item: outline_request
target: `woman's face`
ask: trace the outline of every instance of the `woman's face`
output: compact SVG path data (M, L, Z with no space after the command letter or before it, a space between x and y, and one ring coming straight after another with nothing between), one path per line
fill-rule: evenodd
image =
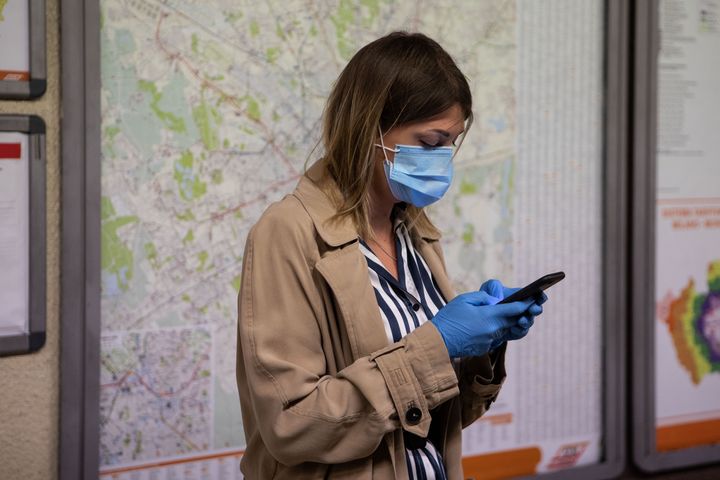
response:
M399 144L404 145L433 147L444 146L453 146L459 136L464 130L465 119L461 107L457 104L435 116L428 119L396 126L384 134L383 139L384 146L393 149ZM393 162L394 152L386 150L384 155L382 148L377 147L375 154L375 163L372 188L373 200L378 206L391 206L398 202L393 196L391 192L385 176L383 164L386 154L388 159Z

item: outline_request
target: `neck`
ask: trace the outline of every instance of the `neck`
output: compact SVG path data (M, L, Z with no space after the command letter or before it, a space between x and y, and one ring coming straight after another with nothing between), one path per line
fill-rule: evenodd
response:
M371 227L375 235L381 238L388 238L392 236L392 224L391 215L396 201L390 192L384 170L383 159L379 152L375 159L374 174L370 188L369 221Z
M391 216L394 205L394 203L381 203L377 201L377 197L373 197L371 201L369 215L369 223L376 236L380 236L382 238L387 238L392 233L392 223Z

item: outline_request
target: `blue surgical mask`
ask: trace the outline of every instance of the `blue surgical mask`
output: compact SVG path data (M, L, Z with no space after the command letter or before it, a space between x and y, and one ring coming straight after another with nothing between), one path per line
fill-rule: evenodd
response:
M382 143L375 146L382 148L385 157L384 166L385 173L391 192L396 199L413 205L422 208L435 202L443 196L449 188L453 178L453 167L452 163L453 151L452 147L430 147L399 145L394 149L385 146L381 134L380 139ZM393 163L389 161L386 151L395 152Z

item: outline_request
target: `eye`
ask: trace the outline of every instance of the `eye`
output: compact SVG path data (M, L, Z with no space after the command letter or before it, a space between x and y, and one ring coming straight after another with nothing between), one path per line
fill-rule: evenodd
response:
M422 139L420 139L421 146L425 147L426 148L435 148L437 145L428 141L426 141Z

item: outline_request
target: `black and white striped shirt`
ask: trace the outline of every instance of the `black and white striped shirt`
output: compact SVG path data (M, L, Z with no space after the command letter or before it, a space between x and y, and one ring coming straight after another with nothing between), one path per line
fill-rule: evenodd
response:
M414 249L407 228L401 220L396 220L394 225L397 259L398 278L394 279L365 241L360 240L360 248L366 258L370 278L380 310L389 342L394 343L433 317L446 304L432 277L430 270L422 257ZM406 458L410 480L446 480L446 474L441 455L429 440L420 448L406 448Z

